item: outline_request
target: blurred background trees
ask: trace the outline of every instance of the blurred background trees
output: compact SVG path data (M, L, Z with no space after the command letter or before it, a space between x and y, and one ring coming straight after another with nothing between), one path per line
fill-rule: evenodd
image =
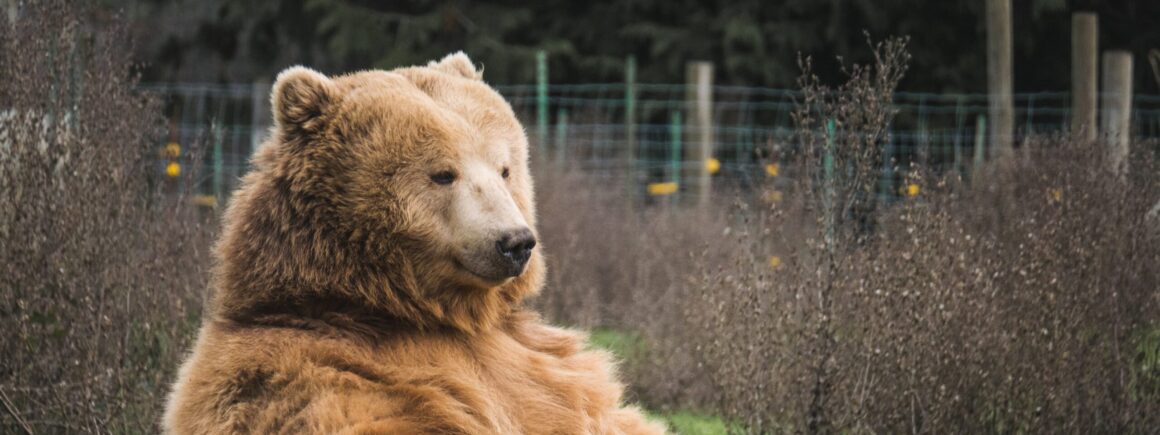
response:
M112 9L125 11L140 37L137 58L145 62L145 81L243 82L270 77L291 64L307 64L330 73L422 63L455 50L464 50L486 67L488 80L495 84L529 83L534 80L534 51L548 51L553 83L609 82L622 80L625 57L636 56L641 82L682 82L686 60L709 60L718 65L719 83L790 88L797 76L796 55L826 53L814 63L822 79L840 78L840 65L830 54L855 62L866 61L864 30L877 39L893 35L911 35L914 61L902 90L937 92L984 92L985 72L982 1L899 0L887 2L864 0L648 0L575 2L556 0L533 2L510 1L416 0L381 2L369 0L310 0L279 2L231 0L103 0ZM1014 2L1016 92L1068 89L1070 12L1089 9L1100 13L1101 48L1130 49L1142 60L1150 49L1160 48L1160 2L1143 0L1031 0ZM1137 93L1159 93L1148 66L1142 62L1137 70Z

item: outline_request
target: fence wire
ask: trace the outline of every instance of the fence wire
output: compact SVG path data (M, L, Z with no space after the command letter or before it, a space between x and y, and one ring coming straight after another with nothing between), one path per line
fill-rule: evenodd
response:
M696 178L679 176L699 169L705 163L690 158L690 139L700 132L688 122L690 88L685 84L612 84L549 85L544 99L539 97L536 84L496 86L526 126L540 163L579 169L597 177L629 177L625 194L648 196L651 184L678 183L677 196L695 189ZM165 172L173 162L198 174L196 190L219 199L230 192L248 168L250 153L265 138L270 125L269 84L143 84L140 88L162 99L169 130L161 149L176 144L187 151L158 161L157 169ZM712 89L712 148L714 185L749 189L774 176L787 176L773 167L795 152L792 115L803 95L797 90L715 85ZM898 92L894 96L895 115L883 149L882 192L892 192L901 176L894 170L916 162L938 171L961 170L973 160L986 128L989 95ZM1070 130L1070 96L1063 92L1014 94L1015 121L1014 144L1031 135L1063 134ZM1138 139L1160 138L1160 96L1138 95L1133 97L1132 136ZM542 104L547 117L542 137L537 124ZM188 153L188 147L200 143L200 153Z

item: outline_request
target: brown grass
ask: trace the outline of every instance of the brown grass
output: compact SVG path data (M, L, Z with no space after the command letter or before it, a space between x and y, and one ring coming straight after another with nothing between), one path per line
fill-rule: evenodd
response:
M73 433L95 432L152 433L179 355L186 350L202 306L202 293L207 277L207 231L155 166L161 122L157 104L131 91L134 83L122 30L115 25L104 27L63 6L65 2L40 2L23 7L23 16L12 25L0 25L0 200L0 269L0 355L0 388L7 403L0 413L0 432Z

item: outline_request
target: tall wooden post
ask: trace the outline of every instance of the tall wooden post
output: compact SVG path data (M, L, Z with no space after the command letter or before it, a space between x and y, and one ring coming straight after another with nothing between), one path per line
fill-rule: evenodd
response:
M989 104L989 115L991 127L990 139L992 150L990 158L1005 160L1011 157L1014 125L1014 115L1012 91L1013 74L1011 0L986 0L987 60Z
M1072 42L1071 57L1072 85L1071 90L1072 108L1071 133L1074 138L1089 141L1095 140L1097 136L1097 83L1098 71L1097 67L1098 47L1098 14L1087 12L1077 12L1072 15Z
M1109 147L1109 162L1113 171L1122 175L1126 173L1126 165L1129 152L1132 100L1132 77L1133 61L1131 53L1127 51L1108 51L1103 54L1102 63L1102 88L1101 129L1103 136Z
M711 187L711 178L706 164L712 158L713 144L713 101L712 97L713 65L709 62L689 62L686 69L687 85L686 107L688 111L687 135L690 146L685 149L685 179L695 196L699 207L708 204Z

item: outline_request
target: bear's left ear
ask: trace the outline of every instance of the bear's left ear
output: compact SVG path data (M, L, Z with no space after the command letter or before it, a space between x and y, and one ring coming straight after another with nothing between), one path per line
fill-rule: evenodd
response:
M429 67L451 74L474 80L482 80L482 71L477 70L468 56L461 51L448 55L438 62L433 61L428 64Z
M319 119L337 97L338 92L333 81L319 72L300 66L295 66L287 69L279 74L272 88L271 104L275 126L284 133L292 136L316 132L322 127Z

